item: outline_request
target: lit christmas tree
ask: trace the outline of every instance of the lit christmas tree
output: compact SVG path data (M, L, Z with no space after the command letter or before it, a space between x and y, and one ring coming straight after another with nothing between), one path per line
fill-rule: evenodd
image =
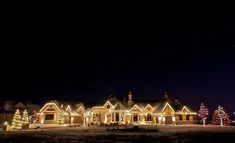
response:
M24 110L23 115L21 119L22 126L24 130L25 129L28 128L29 124L29 118L27 110Z
M219 125L220 124L220 120L218 116L217 110L216 109L213 115L213 119L212 123L215 125Z
M29 124L29 118L27 110L24 110L23 115L21 120L22 122L22 124Z
M62 112L60 111L58 115L58 124L64 124L64 116Z
M205 126L205 124L208 114L208 109L203 105L205 104L201 103L200 108L198 115L198 117L200 117L201 118L203 122L203 126Z
M15 113L12 121L12 126L11 124L12 129L21 130L22 129L21 116L18 108Z
M224 111L223 107L219 106L218 107L217 111L216 109L213 115L213 124L219 125L220 123L221 126L225 125L229 125L229 115Z

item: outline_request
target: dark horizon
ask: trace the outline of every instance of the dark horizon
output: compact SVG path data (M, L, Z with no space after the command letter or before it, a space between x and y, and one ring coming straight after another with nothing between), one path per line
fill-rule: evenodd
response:
M74 18L66 17L66 15L49 17L51 16L40 17L38 14L29 20L28 16L22 17L17 15L10 20L5 22L4 41L5 47L1 53L1 80L0 99L1 103L7 100L25 100L30 99L35 103L41 103L49 99L68 100L99 101L111 94L119 96L127 96L129 90L133 92L134 97L138 100L153 100L161 98L164 92L168 91L169 97L173 99L177 97L183 102L197 109L203 101L209 108L214 110L220 105L224 107L226 111L235 112L235 88L233 87L235 83L235 26L235 21L233 16L224 16L218 15L210 16L206 15L202 16L150 16L147 14L133 16L125 15L121 16L113 11L109 12L103 9L96 9L85 15L78 15Z

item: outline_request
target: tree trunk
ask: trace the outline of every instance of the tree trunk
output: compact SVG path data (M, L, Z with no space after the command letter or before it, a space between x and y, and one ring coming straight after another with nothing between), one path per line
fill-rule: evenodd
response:
M223 125L223 118L220 118L221 124L222 127Z
M205 126L205 119L201 119L203 120L203 126Z

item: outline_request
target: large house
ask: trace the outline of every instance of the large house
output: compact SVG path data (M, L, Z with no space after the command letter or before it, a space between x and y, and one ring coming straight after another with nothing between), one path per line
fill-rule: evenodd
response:
M190 107L179 102L179 100L175 100L173 101L169 99L167 94L165 94L163 99L153 102L134 102L131 92L129 92L128 96L128 100L120 100L114 96L110 96L96 105L90 108L86 108L82 103L76 105L64 104L59 104L58 102L54 101L45 104L39 112L40 116L40 123L47 124L72 124L95 125L99 125L106 124L108 125L113 124L126 125L130 124L137 125L148 125L177 124L191 124L195 123L197 113L193 111Z
M81 103L77 104L73 106L69 104L64 103L66 104L59 103L56 101L52 101L47 103L40 109L39 114L39 123L44 124L84 124L84 118L85 108L83 104Z

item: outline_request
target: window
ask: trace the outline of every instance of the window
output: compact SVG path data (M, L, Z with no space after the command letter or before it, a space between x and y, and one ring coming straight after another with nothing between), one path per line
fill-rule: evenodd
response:
M107 105L106 108L109 109L110 109L110 105Z
M179 121L183 120L182 119L182 115L179 115Z
M119 113L116 113L116 121L119 121Z
M54 114L45 114L45 120L54 120Z
M149 121L152 121L152 117L151 114L147 114L147 119L145 120Z
M189 120L190 119L189 115L186 115L186 120Z

